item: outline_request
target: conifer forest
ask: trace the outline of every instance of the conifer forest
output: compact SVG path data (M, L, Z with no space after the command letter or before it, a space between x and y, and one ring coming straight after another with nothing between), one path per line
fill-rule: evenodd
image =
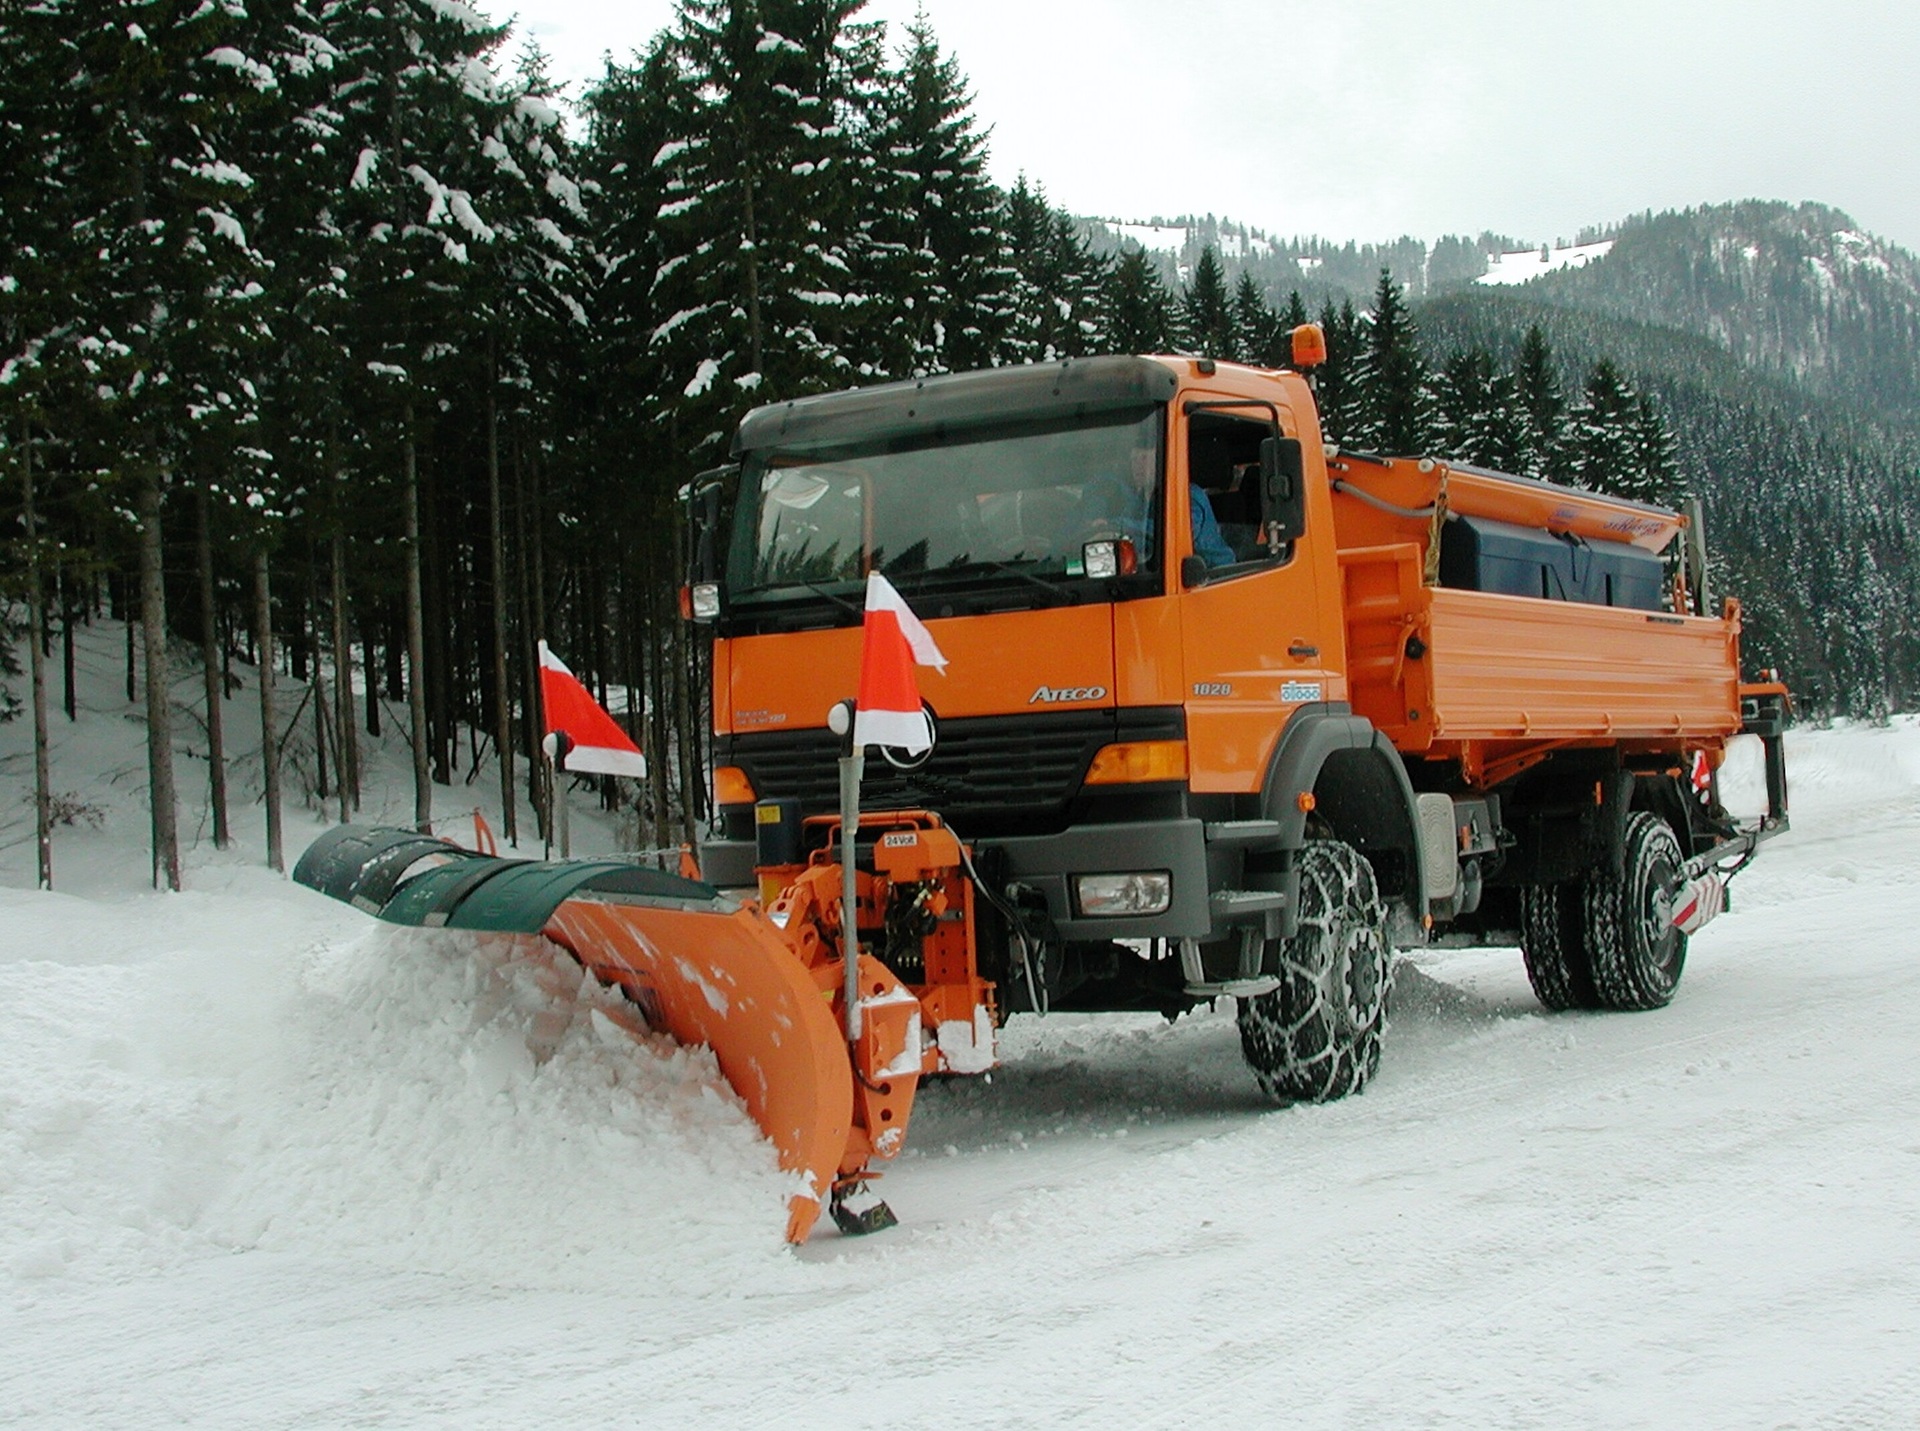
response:
M9 715L44 722L71 715L74 630L101 618L127 621L127 698L146 701L156 882L179 885L176 740L205 749L215 843L265 820L269 860L282 863L281 803L301 799L349 820L360 795L363 739L404 731L421 827L461 808L459 785L496 782L510 838L537 838L543 804L536 642L548 641L648 752L645 782L590 777L641 848L678 846L705 818L703 643L679 615L685 486L725 460L732 427L761 402L931 373L1113 352L1182 352L1268 365L1285 363L1294 325L1322 323L1331 355L1318 380L1328 440L1357 451L1432 454L1665 503L1705 501L1719 590L1739 592L1749 611L1748 665L1779 667L1813 713L1873 716L1916 703L1914 434L1854 390L1815 394L1765 367L1775 349L1740 354L1636 323L1628 294L1587 310L1438 282L1470 241L1443 240L1411 281L1398 248L1341 283L1323 263L1284 283L1211 241L1177 263L1053 206L1038 175L997 188L963 69L924 19L890 36L851 0L680 0L672 25L566 105L538 53L461 0L0 0L0 577L21 669L0 673ZM276 737L245 793L226 771L219 695L243 690ZM1885 362L1913 372L1911 312L1872 328ZM200 671L198 704L167 699L169 666Z

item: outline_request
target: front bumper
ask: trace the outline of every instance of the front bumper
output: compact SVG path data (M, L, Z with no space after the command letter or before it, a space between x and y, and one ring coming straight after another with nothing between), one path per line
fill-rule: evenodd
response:
M978 852L997 852L1006 880L1038 891L1061 938L1074 940L1210 938L1227 926L1260 916L1273 901L1254 911L1239 912L1232 902L1210 897L1209 852L1212 847L1217 864L1222 850L1208 841L1209 825L1197 818L1179 818L1077 826L1049 835L988 837L971 842ZM1172 898L1166 911L1147 916L1086 918L1077 913L1073 898L1073 878L1077 875L1165 870L1172 876ZM712 839L699 845L702 878L723 888L753 885L754 845L751 841ZM1216 884L1223 871L1214 870Z

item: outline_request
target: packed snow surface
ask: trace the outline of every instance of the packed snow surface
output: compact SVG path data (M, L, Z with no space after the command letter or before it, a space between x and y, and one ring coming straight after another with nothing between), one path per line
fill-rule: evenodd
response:
M1014 1018L993 1076L933 1083L918 1098L907 1151L880 1185L903 1225L860 1242L823 1230L797 1252L782 1246L784 1180L707 1054L627 1032L622 1008L541 945L385 928L259 868L257 848L191 852L185 895L146 892L135 728L105 678L54 754L104 821L61 829L62 893L37 893L19 819L27 723L1 726L0 1007L0 1421L21 1425L386 1426L1756 1426L1911 1427L1920 1410L1920 723L1803 731L1790 738L1796 827L1735 884L1733 910L1696 938L1678 998L1652 1015L1544 1015L1512 950L1427 951L1402 961L1383 1069L1366 1095L1327 1107L1268 1107L1241 1065L1232 1016ZM1731 778L1751 802L1757 762L1743 749ZM322 828L313 814L291 819L293 848ZM400 787L368 818L403 819Z

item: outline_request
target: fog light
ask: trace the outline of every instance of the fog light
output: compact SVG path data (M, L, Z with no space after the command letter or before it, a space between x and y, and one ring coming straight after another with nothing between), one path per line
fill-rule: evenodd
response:
M1090 917L1121 917L1164 913L1171 905L1171 875L1167 871L1077 876L1075 882L1077 902L1082 915Z

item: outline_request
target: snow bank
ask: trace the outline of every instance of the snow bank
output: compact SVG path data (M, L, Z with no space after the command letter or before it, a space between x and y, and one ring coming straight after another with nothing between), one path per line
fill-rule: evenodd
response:
M629 1034L630 1012L543 940L491 941L442 932L390 930L260 874L220 894L146 897L115 908L48 894L0 890L0 919L13 934L0 974L0 1268L22 1279L154 1271L209 1252L258 1249L447 1274L485 1283L573 1288L712 1283L715 1272L777 1256L784 1224L784 1190L771 1153L705 1052Z

